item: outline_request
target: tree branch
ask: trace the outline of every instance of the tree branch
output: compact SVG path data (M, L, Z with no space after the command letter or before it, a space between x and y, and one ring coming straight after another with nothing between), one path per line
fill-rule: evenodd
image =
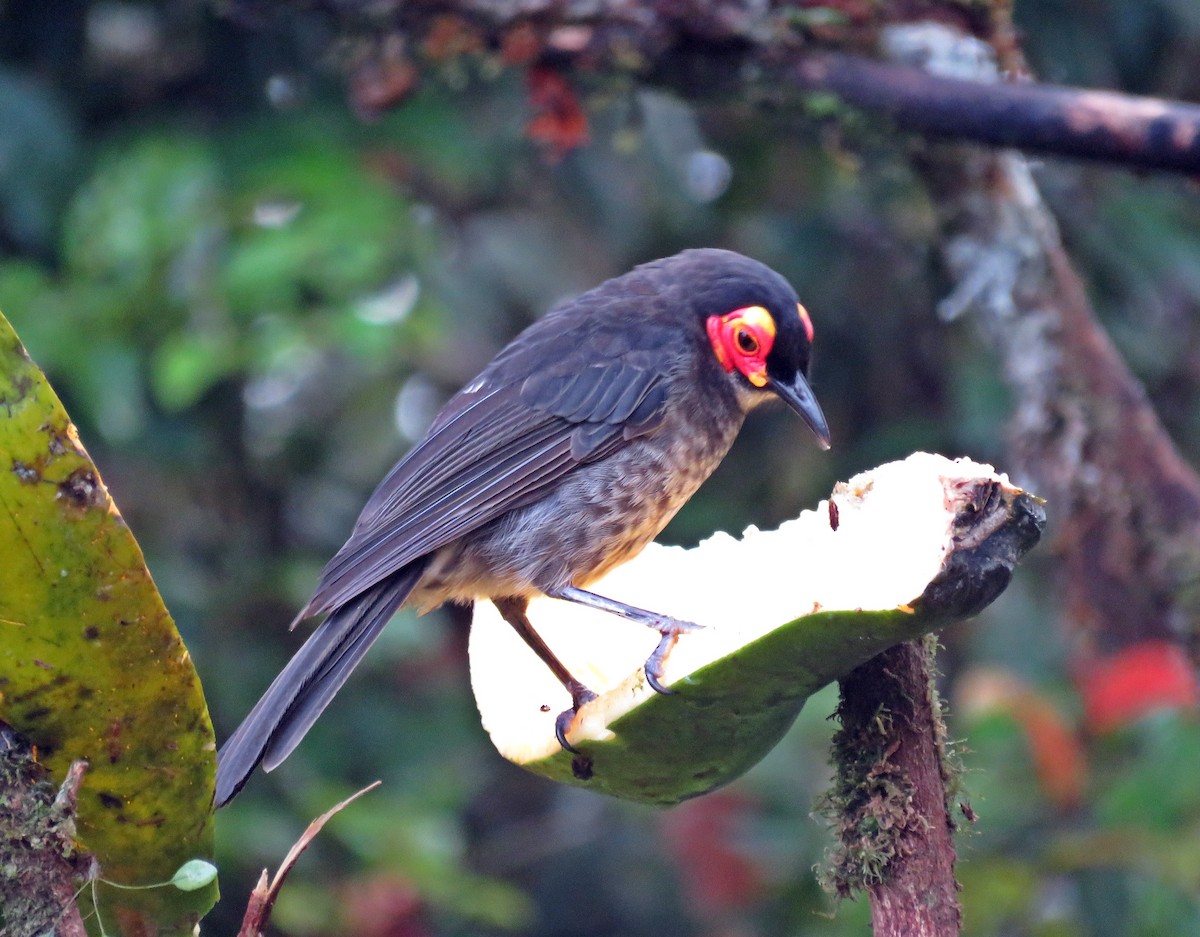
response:
M1020 479L1047 499L1057 551L1062 561L1064 614L1083 679L1098 659L1145 640L1190 645L1193 662L1200 661L1200 638L1195 628L1200 601L1195 575L1200 551L1200 478L1181 456L1155 414L1139 381L1130 371L1097 320L1080 277L1063 248L1055 220L1043 202L1023 155L944 147L927 150L916 159L942 220L944 262L956 286L940 308L947 319L970 310L986 339L999 354L1016 403L1010 431ZM909 34L916 55L923 55L924 38Z
M821 875L826 888L843 897L865 889L871 896L874 937L957 937L961 925L949 799L951 784L941 706L932 680L935 637L898 645L874 657L840 681L841 698L837 714L842 726L833 740L834 780L822 810L836 828L838 840ZM971 520L955 534L958 546L916 603L928 614L951 621L976 614L1006 585L1017 561L1039 540L1046 515L1038 502L1023 492L1011 506L1015 522L982 539L970 531L987 530L1008 511L992 486L981 485L968 491L975 509L962 515Z
M1200 106L1110 92L1025 83L986 83L934 75L918 69L837 53L807 53L785 72L789 82L800 91L830 91L851 105L887 116L898 128L927 135L1056 155L1176 172L1200 173Z
M947 774L943 744L945 732L939 701L931 680L933 638L898 645L865 663L840 682L841 698L837 716L842 725L833 742L838 774L834 795L841 843L835 856L832 883L837 893L845 895L862 886L870 893L874 937L957 937L961 924L954 867L956 856L952 835L954 827L947 804Z
M871 5L867 12L831 1L827 8L846 20L838 25L812 25L813 10L797 2L759 6L731 0L640 0L407 0L322 4L355 51L341 56L351 71L350 86L359 108L371 111L399 104L425 73L435 74L448 60L465 56L491 58L500 66L549 67L584 74L628 73L710 103L718 94L744 96L753 91L829 92L853 106L888 117L898 128L929 136L1164 171L1200 174L1200 106L1111 92L1015 82L990 82L933 74L910 64L886 63L830 49L874 49L887 27L922 22L952 24L959 31L1003 48L1012 29L990 5L971 10L955 2ZM244 21L253 22L291 10L290 4L269 4L261 0L229 0L227 10Z

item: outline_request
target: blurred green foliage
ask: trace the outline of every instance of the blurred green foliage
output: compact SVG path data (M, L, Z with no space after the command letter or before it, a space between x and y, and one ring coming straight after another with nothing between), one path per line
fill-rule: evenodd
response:
M1003 462L1008 402L993 361L966 322L940 323L936 220L895 139L861 119L847 127L730 104L695 110L659 93L603 88L587 98L593 145L549 167L522 135L528 116L520 74L445 70L381 120L360 122L346 104L323 13L307 6L254 25L237 22L194 0L75 0L62 4L0 4L0 304L60 392L137 538L197 664L221 737L230 731L299 641L285 629L373 486L441 403L521 327L552 304L640 261L699 244L734 247L776 266L796 284L817 325L815 383L836 437L834 451L822 455L786 413L755 416L727 461L666 533L675 542L782 519L825 494L835 479L920 447ZM300 935L855 935L868 930L865 900L833 908L811 874L828 841L809 813L825 781L831 695L813 700L779 750L734 789L665 813L619 804L519 773L488 748L467 689L463 616L445 611L420 619L405 611L294 757L274 775L259 776L218 820L223 899L205 931L232 934L259 868L276 865L313 815L375 777L386 785L337 817L300 861L275 913L280 931ZM1066 809L1045 795L1018 720L955 720L950 732L967 738L962 795L981 818L960 841L968 934L980 937L1173 937L1197 932L1200 805L1192 779L1200 733L1192 714L1156 716L1110 737L1085 738L1085 799ZM1189 183L1069 164L1045 164L1037 173L1100 312L1186 456L1200 456L1200 205ZM1015 10L1031 62L1046 79L1200 98L1200 19L1191 0L1023 0ZM978 622L944 636L948 695L981 663L1018 674L1056 699L1070 728L1077 724L1068 655L1042 559Z

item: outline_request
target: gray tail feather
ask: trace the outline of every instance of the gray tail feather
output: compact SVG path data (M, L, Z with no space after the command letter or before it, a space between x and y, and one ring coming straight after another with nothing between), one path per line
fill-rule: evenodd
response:
M236 795L261 761L267 771L277 766L294 750L418 582L427 564L422 559L405 567L370 588L350 602L332 611L301 647L219 751L214 805L220 808Z

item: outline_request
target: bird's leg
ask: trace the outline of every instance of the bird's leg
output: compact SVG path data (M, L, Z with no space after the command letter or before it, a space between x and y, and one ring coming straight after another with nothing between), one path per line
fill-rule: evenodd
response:
M582 705L596 698L597 694L575 679L533 627L526 614L529 599L517 596L491 599L504 619L543 662L571 695L572 707L559 714L555 723L555 734L562 748L573 753L578 751L567 741L566 734L576 713Z
M663 671L667 657L680 635L701 628L697 624L673 618L622 603L567 584L546 593L550 596L614 614L657 630L661 636L661 640L645 663L644 670L647 682L656 692L665 695L673 695L672 691L662 683Z

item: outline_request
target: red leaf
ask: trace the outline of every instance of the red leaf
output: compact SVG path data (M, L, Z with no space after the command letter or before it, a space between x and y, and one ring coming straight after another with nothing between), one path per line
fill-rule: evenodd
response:
M531 23L522 23L506 31L501 40L501 60L508 65L527 65L536 59L543 49L544 42L538 30Z
M1010 672L1001 669L978 667L970 670L960 678L956 687L956 697L963 713L976 714L998 712L1007 714L1019 725L1025 735L1038 784L1048 800L1061 809L1070 809L1081 803L1087 780L1087 765L1084 751L1076 730L1052 699Z
M435 15L422 43L422 50L428 58L434 61L443 61L463 55L481 52L484 48L484 40L475 27L465 18L453 13Z
M350 77L349 96L354 109L362 120L377 120L383 113L398 106L405 101L418 85L419 77L416 67L400 54L389 53L361 64Z
M409 880L395 873L382 872L345 881L339 887L337 893L342 912L342 932L360 937L429 937L431 932L425 922L424 905L418 890Z
M1073 728L1048 698L1031 694L1022 704L1014 708L1014 714L1024 726L1039 783L1048 799L1061 809L1070 809L1079 805L1083 797L1086 778L1086 765L1081 744Z
M752 805L745 797L727 791L715 793L686 803L663 815L663 828L670 850L680 869L680 873L692 901L702 913L711 915L749 906L762 894L765 874L749 850L743 825Z
M1133 722L1155 709L1196 707L1198 699L1196 676L1183 647L1166 641L1145 641L1125 648L1108 657L1087 661L1078 669L1077 682L1084 703L1087 725L1095 732L1111 731Z
M539 67L530 69L527 74L529 98L534 114L526 127L526 135L540 146L547 162L555 163L572 150L589 143L589 131L586 115L574 91L564 77L553 69Z

